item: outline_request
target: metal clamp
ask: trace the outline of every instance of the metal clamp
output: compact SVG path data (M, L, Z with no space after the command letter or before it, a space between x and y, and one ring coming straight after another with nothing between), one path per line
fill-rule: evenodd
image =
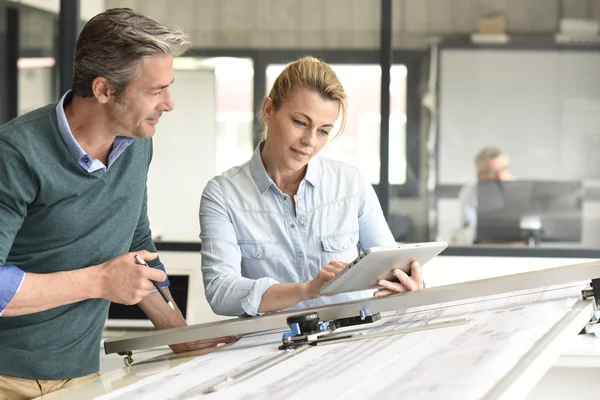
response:
M591 285L591 289L586 289L582 290L582 298L585 300L589 298L594 297L595 303L595 309L598 310L600 309L600 295L597 296L596 297L595 293L599 293L600 294L600 278L594 278L596 279L592 279L590 285Z
M329 321L321 321L318 313L314 312L296 315L287 318L287 323L291 330L282 334L282 344L278 349L285 350L293 349L306 344L313 346L324 340L339 328L367 324L377 321L382 318L379 313L368 315L365 310L361 310L358 316L346 318L342 318Z
M130 351L126 351L128 352L119 352L117 353L118 355L125 356L123 360L125 367L128 367L132 365L134 361L132 357L132 352Z

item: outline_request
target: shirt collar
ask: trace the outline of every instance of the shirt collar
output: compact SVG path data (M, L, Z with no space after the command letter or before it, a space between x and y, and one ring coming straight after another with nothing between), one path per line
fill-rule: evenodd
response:
M93 159L85 151L76 140L73 135L67 120L66 115L63 107L72 99L73 95L69 89L61 98L56 107L57 120L60 133L66 146L80 166L83 161L85 165L85 159L89 160L88 163Z
M266 192L270 186L275 184L266 171L261 156L261 151L264 145L264 140L256 148L250 161L251 174L262 195ZM318 185L318 179L320 171L320 159L316 157L309 162L304 180L305 180L315 187Z
M57 120L59 131L67 148L74 158L78 165L89 173L99 170L105 170L108 168L100 161L92 158L81 146L74 137L71 130L63 107L73 98L72 90L68 90L61 98L56 107ZM133 141L134 138L118 136L113 144L113 149L109 157L109 168L116 160Z
M319 182L320 168L321 161L319 157L315 157L308 162L306 174L304 179L312 185L312 186L317 187Z
M269 177L263 164L261 156L261 152L264 142L261 142L256 148L250 161L251 174L262 195L267 191L270 186L274 184L273 180Z

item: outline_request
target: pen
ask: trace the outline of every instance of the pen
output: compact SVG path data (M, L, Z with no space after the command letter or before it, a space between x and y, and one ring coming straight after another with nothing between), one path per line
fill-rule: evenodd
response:
M171 300L168 299L162 289L156 281L152 281L155 287L168 305L174 310L174 306ZM137 255L135 255L135 258L138 264L144 265L148 267L150 266L142 259Z

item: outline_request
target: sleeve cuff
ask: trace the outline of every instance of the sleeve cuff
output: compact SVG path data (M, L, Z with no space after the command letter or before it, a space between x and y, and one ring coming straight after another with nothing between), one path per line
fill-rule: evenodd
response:
M279 283L279 282L271 278L260 278L254 282L252 287L250 291L246 297L242 298L241 302L241 306L245 313L249 315L254 316L259 315L258 310L263 294L272 286Z
M165 281L161 282L159 282L159 286L162 288L168 287L170 284L170 280L169 282L168 274L167 277ZM153 268L161 270L167 274L164 264L160 264L154 267ZM157 289L153 290L156 291L156 290Z
M7 264L0 267L0 282L3 282L0 286L0 317L4 310L17 292L19 291L23 283L25 276L25 272L14 265Z

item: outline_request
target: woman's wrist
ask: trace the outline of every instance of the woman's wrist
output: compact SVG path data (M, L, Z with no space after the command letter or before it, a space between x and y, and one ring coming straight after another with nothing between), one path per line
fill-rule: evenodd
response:
M300 284L301 301L311 300L320 297L317 289L316 291L313 287L312 281L307 281L309 282L300 283L299 286Z

